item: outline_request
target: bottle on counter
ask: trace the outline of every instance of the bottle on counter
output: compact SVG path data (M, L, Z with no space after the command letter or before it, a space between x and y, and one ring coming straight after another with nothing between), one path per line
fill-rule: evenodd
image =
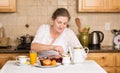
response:
M4 29L1 23L0 24L0 38L3 38L4 36Z

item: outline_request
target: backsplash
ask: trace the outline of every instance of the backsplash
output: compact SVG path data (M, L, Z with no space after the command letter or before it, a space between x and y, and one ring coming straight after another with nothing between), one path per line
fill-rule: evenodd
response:
M35 35L36 32L39 26L43 24L49 24L50 22L51 17L52 13L56 10L56 8L62 7L67 8L70 13L71 17L71 19L69 23L70 24L70 28L77 34L79 34L77 28L75 21L76 16L77 17L80 18L82 26L83 27L87 25L90 26L90 32L94 31L95 30L101 31L103 32L105 36L103 42L102 41L102 46L107 45L107 46L111 46L112 44L112 40L114 36L111 32L112 28L113 29L120 29L120 13L78 13L77 10L77 0L17 0L17 12L13 13L0 13L0 24L1 22L5 30L5 33L6 37L10 37L11 39L10 44L13 45L14 45L15 42L17 37L24 35L27 33L31 35ZM110 23L110 30L105 30L105 23L108 22ZM28 24L31 26L29 28L25 28L25 25Z

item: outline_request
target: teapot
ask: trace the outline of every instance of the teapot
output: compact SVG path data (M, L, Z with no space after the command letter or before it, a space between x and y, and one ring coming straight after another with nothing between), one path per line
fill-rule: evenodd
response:
M85 47L84 48L78 47L74 47L73 52L73 62L74 64L78 63L82 63L86 58L89 51L89 48Z

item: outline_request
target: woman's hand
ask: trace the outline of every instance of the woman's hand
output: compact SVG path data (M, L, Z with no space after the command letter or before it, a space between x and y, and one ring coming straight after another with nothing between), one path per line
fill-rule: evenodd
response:
M59 52L60 55L64 53L63 48L60 46L51 46L54 48L52 49L58 52Z

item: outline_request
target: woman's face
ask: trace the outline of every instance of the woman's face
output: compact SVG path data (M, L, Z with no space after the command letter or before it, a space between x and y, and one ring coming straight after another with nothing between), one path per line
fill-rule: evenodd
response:
M67 27L68 23L68 17L63 16L59 16L54 20L53 21L53 25L56 32L59 33L63 32L63 30Z

